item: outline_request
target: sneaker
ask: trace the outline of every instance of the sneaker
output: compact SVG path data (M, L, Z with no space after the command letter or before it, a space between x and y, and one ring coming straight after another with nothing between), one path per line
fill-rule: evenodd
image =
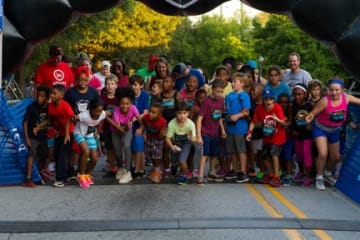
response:
M224 181L223 177L220 176L216 174L212 174L210 173L207 178L209 181L222 182Z
M186 173L187 180L188 179L192 179L193 175L192 176L192 171L188 170Z
M76 178L76 179L78 182L80 186L80 187L85 189L89 188L89 184L85 174L80 175L80 173Z
M67 181L70 182L74 180L77 180L77 175L78 175L77 171L75 171L73 167L70 167L69 170L68 178Z
M24 181L23 185L24 187L35 188L36 186L36 184L30 179L28 179Z
M237 178L237 177L236 173L232 170L231 171L227 173L224 177L226 180L232 180Z
M199 177L197 180L196 185L196 186L201 187L205 186L204 181L204 179Z
M187 184L187 180L186 176L178 176L177 180L179 185L186 185Z
M198 178L200 175L199 170L195 170L192 172L192 176L195 178Z
M277 177L275 177L271 179L269 183L272 187L281 187L282 184L281 183L279 178Z
M53 187L64 187L65 185L63 181L55 181L53 185Z
M237 183L244 183L249 181L249 179L246 173L240 172L238 174L237 172L237 177L235 181Z
M228 171L224 169L220 168L217 172L217 175L224 176L229 173L228 172Z
M120 180L124 175L126 172L127 171L123 168L119 168L117 171L115 176L116 180Z
M304 178L305 178L305 174L301 171L299 171L296 175L293 180L294 182L299 183L303 182Z
M146 159L145 164L145 166L152 167L153 166L153 162L149 159Z
M291 186L292 182L292 178L290 174L289 176L288 174L284 176L283 181L282 179L283 185L284 187L288 187Z
M89 174L86 174L85 176L87 181L89 185L93 185L94 183L93 178L94 177Z
M316 179L315 186L315 187L317 190L321 190L322 191L326 189L324 184L324 180L322 179Z
M256 170L255 172L255 168L249 168L248 175L250 177L256 177L257 175Z
M129 171L124 170L126 171L125 173L119 181L119 184L126 184L132 181L132 179L131 172Z
M301 185L301 186L306 187L307 187L312 185L312 181L311 178L310 178L306 176L303 181Z
M156 183L160 183L162 179L162 175L163 175L162 171L153 171L152 173L152 177L151 177L153 182Z
M331 175L325 175L324 173L324 181L331 185L332 186L334 186L336 183L337 179L335 178Z
M142 178L143 174L142 172L135 172L132 174L132 178L137 179Z
M262 184L270 184L270 183L272 179L273 178L269 175L264 175L260 180L259 182Z

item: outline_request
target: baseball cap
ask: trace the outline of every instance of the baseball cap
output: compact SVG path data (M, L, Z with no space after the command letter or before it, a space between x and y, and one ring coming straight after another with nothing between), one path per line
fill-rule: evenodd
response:
M246 62L246 65L249 65L251 68L256 69L257 67L257 62L254 60L250 60Z
M171 75L175 80L183 76L186 71L186 69L187 69L185 64L183 63L177 63L173 68L171 72Z
M63 55L63 51L62 50L59 46L55 45L52 45L49 49L49 56L56 56Z
M272 90L268 88L266 88L263 93L262 96L264 98L271 98L275 99L275 95L273 91L274 90Z
M109 67L109 69L111 65L109 61L105 60L103 61L102 62L102 67L104 68L105 67Z

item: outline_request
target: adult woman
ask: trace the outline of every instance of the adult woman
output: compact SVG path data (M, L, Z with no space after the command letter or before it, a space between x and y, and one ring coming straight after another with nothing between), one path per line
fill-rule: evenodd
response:
M170 73L170 67L168 62L165 58L161 57L155 62L155 76L151 78L151 80L146 82L146 89L150 91L154 82L156 81L160 81L162 82L166 76L168 76Z
M129 80L129 74L127 66L124 61L123 61L119 59L114 59L116 60L113 60L110 70L111 73L115 74L118 78L118 85L119 87L128 86L129 84L128 78Z
M340 160L340 132L343 125L346 120L348 104L351 103L360 105L360 99L348 94L344 93L344 84L342 80L335 78L333 78L328 81L329 94L325 96L316 104L311 112L307 116L305 121L309 122L313 121L312 128L312 133L318 152L318 157L316 161L316 178L315 187L319 190L325 190L324 180L333 185L337 182L332 175L332 171L337 162Z

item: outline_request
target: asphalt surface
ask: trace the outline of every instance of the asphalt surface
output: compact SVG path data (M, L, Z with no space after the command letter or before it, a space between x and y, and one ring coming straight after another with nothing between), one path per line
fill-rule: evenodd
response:
M39 186L33 189L16 186L0 187L0 239L173 239L316 239L360 239L360 207L333 188L329 188L325 191L317 191L312 187L283 187L275 189L266 185L225 183L207 184L203 187L197 187L194 183L183 186L177 185L174 179L167 179L163 184L152 184L148 179L137 179L126 185L118 185L115 180L102 178L101 161L95 172L95 185L85 190L73 183L63 188L53 188L51 184Z

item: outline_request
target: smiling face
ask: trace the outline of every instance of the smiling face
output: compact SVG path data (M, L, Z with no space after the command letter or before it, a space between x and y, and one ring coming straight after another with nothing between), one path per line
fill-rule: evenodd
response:
M299 56L294 55L290 55L288 59L288 65L289 67L292 71L296 71L300 69L300 61L298 57Z
M159 61L156 65L156 70L155 68L158 77L163 78L168 74L168 68L165 62Z
M196 76L189 76L186 82L186 85L187 91L192 92L196 90L198 86L198 80Z
M82 74L78 75L77 80L77 89L81 90L85 90L88 86L89 80L89 76L88 76L84 73L80 73Z
M121 112L126 114L127 112L128 114L129 109L132 104L131 99L130 99L126 97L122 97L119 102L119 105Z

